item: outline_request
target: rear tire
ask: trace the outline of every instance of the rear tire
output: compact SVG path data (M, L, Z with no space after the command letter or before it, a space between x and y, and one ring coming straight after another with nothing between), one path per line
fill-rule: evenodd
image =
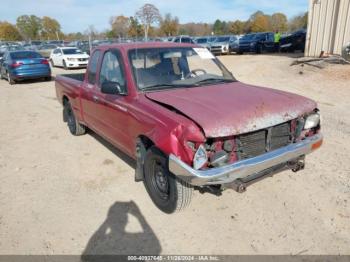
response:
M262 52L262 47L259 43L259 45L257 45L256 54L261 54Z
M66 101L64 105L63 114L64 112L64 120L65 118L67 120L67 124L71 134L75 136L79 136L84 134L86 133L86 129L85 126L81 125L76 119L70 103L69 101Z
M52 79L52 77L50 75L49 77L45 77L45 81L51 81Z
M7 79L10 85L14 85L15 84L15 80L13 79L12 78L9 72L7 74Z
M193 193L193 187L187 183L179 179L171 173L168 168L168 158L158 149L153 145L146 153L144 165L144 183L147 191L155 205L162 211L169 214L183 210L190 204Z

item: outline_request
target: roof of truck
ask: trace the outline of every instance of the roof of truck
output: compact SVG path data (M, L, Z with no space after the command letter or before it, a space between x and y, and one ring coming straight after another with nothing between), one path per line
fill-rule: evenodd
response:
M165 42L135 42L131 43L125 43L111 44L98 46L95 48L103 50L109 49L114 47L121 48L128 50L133 49L153 48L157 48L176 47L196 47L197 45L189 43L183 43Z

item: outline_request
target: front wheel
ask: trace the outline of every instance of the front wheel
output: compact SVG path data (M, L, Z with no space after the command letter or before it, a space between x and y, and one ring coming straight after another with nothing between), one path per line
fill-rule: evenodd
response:
M68 68L64 59L62 63L63 64L63 68L66 70L68 70Z
M179 179L172 174L170 172L168 168L168 159L160 150L153 146L146 153L144 165L144 183L147 191L155 205L161 210L166 213L173 213L185 209L191 201L193 193L193 187L187 183Z
M86 133L86 129L85 126L81 125L76 119L70 103L69 101L66 101L64 105L64 109L63 114L64 112L64 118L67 122L68 127L72 135L78 136Z

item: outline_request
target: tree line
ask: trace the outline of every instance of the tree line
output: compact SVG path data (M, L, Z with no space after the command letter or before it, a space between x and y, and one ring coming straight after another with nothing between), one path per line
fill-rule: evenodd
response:
M253 32L276 31L284 32L291 31L307 27L307 13L296 16L288 20L287 16L282 13L275 13L271 15L266 14L261 11L254 12L246 21L239 20L231 21L225 21L218 19L212 23L189 23L181 24L179 18L169 13L162 16L157 7L151 4L146 4L136 11L135 15L129 17L121 15L111 17L109 21L110 29L99 33L92 24L83 32L64 34L61 30L61 25L56 19L46 16L41 18L34 15L24 15L17 17L15 25L6 21L0 22L0 40L12 41L25 40L53 40L64 39L69 40L84 39L88 36L95 38L115 38L138 37L147 37L183 35L200 36L213 34L217 35L232 34L244 34Z
M3 40L10 41L27 40L62 39L64 35L61 30L61 26L59 22L55 19L47 16L41 18L34 15L22 15L17 18L15 25L10 23L6 21L0 23L0 39Z

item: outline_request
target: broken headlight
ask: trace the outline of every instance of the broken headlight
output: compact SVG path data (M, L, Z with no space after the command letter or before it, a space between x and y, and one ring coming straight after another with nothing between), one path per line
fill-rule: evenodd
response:
M193 163L193 168L197 170L201 168L207 163L208 159L207 153L205 147L202 145L200 145L194 156Z
M317 111L317 113L310 114L310 115L306 117L305 123L304 125L304 129L310 129L316 127L320 124L320 115Z

